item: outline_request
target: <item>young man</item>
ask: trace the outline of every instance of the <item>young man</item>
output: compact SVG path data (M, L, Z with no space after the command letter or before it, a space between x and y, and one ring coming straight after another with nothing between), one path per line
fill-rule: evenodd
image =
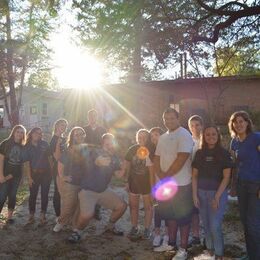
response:
M155 154L155 171L160 179L164 179L166 177L171 177L177 183L177 192L174 197L166 201L161 201L158 206L162 216L168 221L169 244L175 247L176 245L176 241L178 228L180 228L180 233L181 239L180 246L177 253L173 258L173 260L177 260L187 259L187 249L193 205L191 183L191 155L193 147L193 141L189 132L180 125L178 112L174 109L168 107L163 114L163 118L164 124L168 131L160 137Z
M80 241L82 232L94 215L95 211L95 207L97 204L112 210L112 212L107 229L115 235L123 235L123 233L117 230L114 225L117 221L124 213L127 206L125 202L119 198L119 196L108 188L109 183L114 172L119 177L123 177L123 171L120 171L120 161L114 153L114 137L110 134L106 134L102 136L102 149L97 149L90 154L89 162L89 166L81 184L82 189L79 193L80 214L73 232L71 236L68 238L69 242L74 243Z
M203 119L198 115L194 115L189 118L188 123L189 129L192 135L192 136L194 143L192 154L192 159L193 159L196 153L196 152L199 148L200 143L200 139L203 128ZM190 247L198 245L200 245L199 228L200 221L199 216L199 212L198 208L194 207L193 211L192 220L192 227L191 225L192 233L193 237L189 246Z
M102 141L102 137L107 131L105 128L99 125L98 124L98 112L95 110L93 109L88 111L88 125L82 128L85 130L86 134L85 142L88 144L94 145L97 146L101 146Z

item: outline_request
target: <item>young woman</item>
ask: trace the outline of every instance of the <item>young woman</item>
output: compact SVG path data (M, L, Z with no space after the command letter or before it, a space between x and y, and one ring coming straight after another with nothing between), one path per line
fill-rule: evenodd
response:
M244 229L248 257L247 255L244 259L256 260L260 259L260 245L259 247L260 239L260 132L254 132L252 122L248 114L244 111L238 111L231 115L229 122L229 129L232 137L231 146L231 150L235 158L237 169L237 180L235 181L236 178L232 178L232 186L231 190L234 190L235 186L237 187L237 193L239 205L240 216Z
M51 173L49 157L50 156L48 143L42 139L42 128L36 127L29 131L27 136L27 140L25 148L25 166L27 173L30 191L29 202L29 208L30 216L28 221L28 225L34 222L34 218L36 203L39 187L41 187L41 212L40 223L45 225L46 221L46 214L48 203L48 197L51 180Z
M18 188L22 175L23 150L23 147L25 143L26 136L26 132L25 128L21 125L16 125L12 130L10 136L5 140L1 143L0 148L0 214L8 196L8 210L7 223L11 224L15 221L12 218L16 202L16 196Z
M60 195L58 190L57 181L58 171L57 167L58 163L57 163L60 158L62 153L65 149L66 145L66 139L64 136L64 132L65 134L68 124L68 123L66 119L59 119L55 122L54 127L54 133L51 140L50 145L50 149L52 154L53 160L53 169L54 187L53 204L56 216L59 217L60 213Z
M54 232L58 232L62 229L64 225L71 223L74 214L77 208L78 204L78 194L80 190L81 176L84 175L88 152L87 144L83 145L86 135L84 129L80 127L74 127L70 132L68 138L68 147L61 156L58 163L58 185L60 193L61 199L61 213L53 230Z
M151 188L151 178L153 173L151 168L152 164L149 158L149 152L147 147L149 139L149 132L145 129L140 129L136 135L136 142L138 143L130 147L125 157L125 166L128 173L129 196L129 200L131 219L132 228L129 234L129 238L135 238L139 236L138 222L139 206L139 200L141 195L143 200L144 205L145 217L144 224L145 230L142 238L149 239L151 235L150 229L152 218Z
M160 213L157 206L156 208L155 206L154 217L154 225L155 227L154 232L153 245L154 247L158 247L155 251L164 251L168 249L168 245L169 239L167 227L167 223L165 220L165 225L166 225L165 229L165 233L162 240L161 233L161 229L160 231L162 220L163 220L160 215ZM154 127L149 130L150 135L150 139L152 144L152 146L150 150L150 158L153 162L153 159L156 148L159 138L163 133L163 130L159 127ZM156 183L159 179L156 175L155 171L153 174L155 177L155 181ZM159 248L160 244L161 245L161 239L162 241L162 247Z
M192 165L193 168L192 173L192 184L194 205L199 208L205 234L206 246L210 255L215 254L215 259L219 260L225 259L223 258L224 250L224 244L222 230L221 226L227 203L227 186L229 183L231 171L232 163L231 157L228 151L225 150L221 145L220 135L218 129L212 125L203 129L202 146L196 153Z

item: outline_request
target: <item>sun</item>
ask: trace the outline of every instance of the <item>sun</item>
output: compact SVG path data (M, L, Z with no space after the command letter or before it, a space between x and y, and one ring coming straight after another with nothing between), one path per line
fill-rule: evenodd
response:
M54 67L53 72L57 79L59 84L63 88L85 88L89 89L98 87L101 85L102 81L103 70L102 63L93 56L88 52L79 47L74 44L67 38L61 35L57 35L53 38L52 45L54 50L53 61L53 65Z

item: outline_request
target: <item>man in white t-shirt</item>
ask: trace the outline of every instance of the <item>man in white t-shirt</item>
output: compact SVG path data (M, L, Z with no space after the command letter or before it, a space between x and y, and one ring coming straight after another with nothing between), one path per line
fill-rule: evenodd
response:
M155 171L160 179L167 177L173 177L177 184L178 188L177 192L174 197L169 200L159 202L158 206L162 216L168 221L169 242L171 246L176 246L177 231L180 227L180 232L181 240L179 249L173 260L187 259L187 250L191 219L193 207L191 184L191 155L194 144L190 133L180 125L178 112L174 109L168 107L163 114L164 125L168 130L165 134L161 135L156 149L154 163L155 161Z
M189 118L188 123L189 129L192 135L192 136L194 143L192 154L192 159L194 158L196 153L199 148L200 144L200 140L203 129L203 124L204 126L203 119L198 115L194 115ZM189 247L200 245L200 239L199 232L200 228L199 209L194 206L192 218L191 228L192 232L192 239L190 245L189 243Z

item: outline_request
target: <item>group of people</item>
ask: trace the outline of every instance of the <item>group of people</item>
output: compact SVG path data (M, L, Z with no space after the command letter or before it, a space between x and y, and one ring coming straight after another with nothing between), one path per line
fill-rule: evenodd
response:
M128 236L132 240L139 238L150 239L152 235L152 223L154 217L153 247L158 252L169 250L177 251L173 259L178 260L187 259L189 246L201 244L200 231L200 219L203 225L206 250L205 259L224 259L224 241L221 227L228 199L228 188L231 196L238 196L240 215L244 230L247 252L245 259L260 260L260 133L254 132L252 122L248 114L244 111L235 112L229 119L229 128L232 139L229 151L223 148L218 128L212 125L204 126L202 117L195 115L188 120L189 131L180 126L179 114L174 108L167 108L162 115L166 133L159 127L138 130L136 134L136 143L130 147L122 160L116 152L116 138L97 123L97 111L91 109L88 113L88 127L73 127L65 139L65 133L69 123L64 119L58 119L54 126L54 133L50 145L42 139L42 130L38 127L31 129L26 136L26 129L20 124L13 128L9 137L0 144L0 213L8 196L8 208L7 223L12 224L17 191L22 175L22 164L27 174L30 191L28 224L34 223L35 206L39 187L41 187L41 210L40 223L46 223L46 214L48 203L48 197L51 180L54 179L54 189L53 204L57 218L53 231L60 232L66 224L72 226L72 234L67 239L74 244L81 240L83 230L98 212L100 206L112 211L109 222L105 231L115 235L124 235L115 225L127 208L127 203L108 187L113 175L126 181L128 191L131 225ZM144 229L141 233L138 223L140 196L143 200L144 212ZM176 241L178 229L180 233L180 242ZM189 243L190 232L193 240ZM161 231L163 220L165 228Z

